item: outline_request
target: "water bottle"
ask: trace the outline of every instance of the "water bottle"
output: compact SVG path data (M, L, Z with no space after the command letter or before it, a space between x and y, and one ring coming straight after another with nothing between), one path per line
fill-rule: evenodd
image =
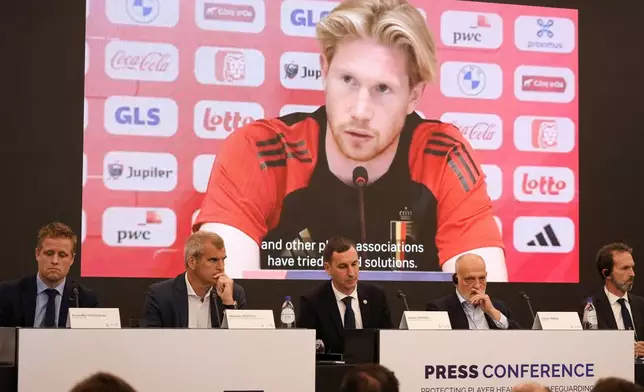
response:
M296 324L295 309L293 304L291 301L291 296L286 296L281 308L280 321L281 319L281 328L295 328Z
M593 304L593 299L588 297L587 303L584 309L582 324L583 328L591 330L594 329L598 329L597 315L596 310Z

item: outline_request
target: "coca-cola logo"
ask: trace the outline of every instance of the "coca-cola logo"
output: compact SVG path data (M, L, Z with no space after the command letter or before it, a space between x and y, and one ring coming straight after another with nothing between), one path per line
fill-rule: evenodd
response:
M452 125L456 126L467 139L472 140L489 141L493 140L498 129L497 124L488 122L481 122L461 124L455 121Z
M151 72L158 72L163 73L167 71L172 59L172 55L168 53L156 52L152 52L142 55L130 55L124 50L120 50L115 53L111 59L111 67L116 70L122 70L124 69L136 71Z

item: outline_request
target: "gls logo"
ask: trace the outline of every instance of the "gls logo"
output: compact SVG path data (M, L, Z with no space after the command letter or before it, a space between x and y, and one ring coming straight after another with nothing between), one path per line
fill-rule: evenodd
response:
M108 133L118 135L155 136L167 137L172 136L177 132L178 126L178 106L174 101L168 98L159 98L116 96L112 96L106 100L104 117L105 121L105 128Z
M169 247L176 241L176 229L177 223L176 214L172 210L165 208L117 207L111 207L105 210L102 220L102 234L103 240L108 246L117 247Z
M525 202L540 202L567 203L573 200L575 193L575 177L573 172L569 168L559 167L519 166L514 173L514 195L517 200Z
M282 3L281 10L281 29L283 33L290 36L309 37L315 37L315 28L318 22L329 14L334 8L340 4L339 2L323 1L309 1L287 0Z
M194 111L194 130L196 135L201 138L208 139L225 139L234 131L258 119L264 118L264 109L260 104L251 102L210 101L204 100L198 102Z

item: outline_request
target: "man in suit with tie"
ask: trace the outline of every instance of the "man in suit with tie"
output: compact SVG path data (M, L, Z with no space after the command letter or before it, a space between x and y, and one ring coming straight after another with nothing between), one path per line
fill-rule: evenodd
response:
M485 261L479 255L470 253L460 256L456 261L453 282L456 287L455 293L432 302L427 305L427 311L447 311L449 316L452 329L520 329L519 324L511 318L511 312L509 308L504 302L492 299L486 294L487 276Z
M630 293L634 283L635 274L634 270L635 264L632 254L632 248L623 243L612 243L602 247L597 254L596 261L597 270L604 283L603 289L594 295L593 300L597 315L598 329L629 329L635 331L635 356L644 356L644 342L639 340L644 338L644 298L634 295Z
M331 279L301 297L299 316L297 322L298 327L312 329L316 329L317 338L323 341L328 352L337 353L344 353L344 329L385 329L393 327L385 293L381 288L375 285L363 282L358 283L359 271L359 265L358 254L354 245L350 240L340 237L334 237L328 241L323 253L324 267Z
M186 271L173 278L151 285L148 291L144 307L143 326L148 327L177 328L207 328L220 327L222 322L224 309L240 309L246 307L246 299L244 289L225 274L225 267L226 251L224 241L219 235L211 232L199 231L190 236L185 246L184 256Z
M42 227L38 233L35 253L38 269L37 274L14 281L4 283L0 285L0 327L66 327L70 307L90 308L99 306L95 294L83 286L67 278L70 268L74 261L77 237L70 227L60 222L52 222Z

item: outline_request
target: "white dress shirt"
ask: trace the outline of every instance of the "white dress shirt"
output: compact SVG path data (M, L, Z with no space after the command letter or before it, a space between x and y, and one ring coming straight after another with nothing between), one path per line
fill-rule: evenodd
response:
M349 296L352 297L351 304L352 308L354 312L355 316L356 329L362 329L363 325L359 303L357 287L354 290ZM342 299L348 296L335 289L333 282L332 287L340 314L341 320L344 327L344 318L346 307Z
M466 316L470 330L474 329L479 330L486 329L490 329L483 309L479 306L474 306L460 294L460 293L457 289L456 292L457 296ZM499 321L493 320L497 328L502 329L508 329L509 325L508 321L505 315L502 313Z
M184 274L187 289L188 299L188 328L212 328L212 325L210 313L210 295L213 287L210 288L202 300L196 293L190 284L186 274Z
M604 290L609 302L614 315L615 319L618 329L623 330L625 329L624 321L623 320L621 310L621 305L617 302L620 298L624 298L626 307L628 310L635 329L635 325L629 300L627 293L622 297L617 296L608 291L604 285Z

